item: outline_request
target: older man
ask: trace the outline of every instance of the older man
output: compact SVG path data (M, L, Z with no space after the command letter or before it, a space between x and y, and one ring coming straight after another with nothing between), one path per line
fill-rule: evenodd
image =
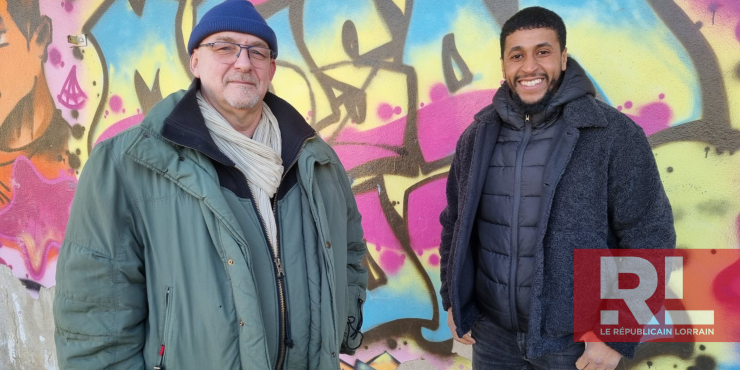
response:
M367 272L361 263L366 251L359 215L346 173L336 155L291 105L267 91L276 70L277 42L275 34L249 1L227 0L208 11L192 31L188 45L191 72L196 77L189 90L172 94L152 109L142 124L96 146L80 180L58 266L54 312L59 363L62 368L233 369L338 369L340 353L352 353L359 345Z

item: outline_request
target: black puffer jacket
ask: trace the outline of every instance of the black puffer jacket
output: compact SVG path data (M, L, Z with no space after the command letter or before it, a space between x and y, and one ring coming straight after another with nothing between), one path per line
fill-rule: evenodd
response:
M639 249L653 248L664 249L675 247L675 233L670 205L664 191L652 151L643 130L625 115L586 93L563 107L562 118L565 123L564 133L553 144L552 153L544 171L534 266L526 355L533 358L558 351L573 343L574 307L574 249L634 248ZM470 330L481 313L475 291L475 274L476 256L471 244L475 220L488 166L502 126L501 115L491 104L475 115L475 120L459 138L447 182L447 206L440 216L442 231L440 247L441 296L444 310L450 309L460 337ZM606 343L623 355L632 358L638 343ZM580 71L580 78L588 78L574 60L569 59L566 73Z
M502 124L490 162L480 200L475 224L476 230L471 241L477 255L475 290L480 309L500 326L512 331L528 331L528 322L531 303L531 289L534 277L534 260L536 249L544 169L550 158L554 142L562 134L565 123L561 117L562 107L569 102L587 94L596 95L593 85L580 68L571 67L564 75L559 89L543 113L533 114L519 111L512 101L509 86L504 84L494 96L493 106L502 119Z

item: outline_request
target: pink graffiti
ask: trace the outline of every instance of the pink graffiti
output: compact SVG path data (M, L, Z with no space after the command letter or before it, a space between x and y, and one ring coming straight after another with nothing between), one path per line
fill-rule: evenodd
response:
M627 113L627 115L643 128L644 132L648 136L665 129L668 128L672 115L672 110L668 105L662 102L652 102L638 109L637 114L633 114Z
M738 42L740 42L740 22L739 20L735 30L735 36Z
M362 215L362 224L365 237L368 242L385 248L389 248L394 250L401 251L401 244L395 236L382 209L378 193L374 191L356 195L356 199L359 211Z
M449 97L449 92L446 86L442 83L437 83L431 87L429 94L429 96L432 102L436 102L444 99Z
M83 107L87 99L86 95L82 90L78 82L76 74L76 65L71 68L71 69L61 91L57 96L57 100L65 107L71 109L79 109Z
M402 117L379 127L363 131L358 130L355 126L347 125L340 134L337 139L337 143L354 143L366 145L376 145L401 147L403 144L403 139L406 126L406 117Z
M385 121L386 121L392 118L393 114L393 109L390 104L386 103L383 103L378 106L377 111L378 117Z
M50 48L49 53L49 60L52 65L56 66L60 65L61 61L61 55L58 49L54 48Z
M713 292L718 301L728 308L735 310L740 309L740 272L740 259L726 268L717 275L712 284Z
M702 11L711 13L716 12L719 14L720 12L726 15L737 17L740 17L740 3L735 0L696 0L692 3L696 6L699 6L703 8Z
M441 226L437 218L445 205L445 192L446 178L439 178L424 184L410 193L408 198L407 211L408 228L410 235L410 246L420 257L426 251L436 251L440 243ZM366 240L370 243L376 245L376 250L381 251L379 262L384 271L390 274L396 274L406 261L406 256L390 225L381 205L379 194L375 191L356 195L359 211L363 215L362 224ZM430 264L435 266L439 264L439 257L435 252L428 257Z
M403 264L405 259L400 242L396 237L383 211L380 201L378 193L374 191L356 195L356 199L359 211L363 215L362 220L362 224L365 237L368 243L375 244L381 251L380 264L384 271L391 273L397 272Z
M15 249L22 254L30 278L37 281L41 280L44 276L49 255L53 252L57 252L62 242L77 181L74 177L65 176L54 180L47 180L34 168L30 160L25 157L18 157L14 163L13 176L16 189L14 196L9 205L0 211L0 239L5 246L11 248L1 250Z
M392 275L398 272L405 262L406 256L405 254L400 254L394 251L386 251L381 252L380 259L380 264L383 268L384 272Z
M430 264L433 266L438 266L440 262L440 256L436 254L431 254L428 259Z
M67 13L71 13L74 8L74 4L70 1L63 1L61 4L61 5Z
M719 272L712 283L712 288L713 294L718 301L725 307L736 312L740 307L740 259L731 265L725 268L723 271ZM738 215L735 222L738 238L740 240L740 215ZM736 324L736 330L740 329Z
M371 146L347 145L338 144L333 146L334 149L346 169L350 170L362 164L375 160L383 158L395 157L399 156L399 154L391 150Z
M423 251L430 249L436 249L440 246L441 225L439 222L439 216L446 205L446 198L445 194L446 186L446 177L431 181L414 190L409 194L407 208L408 216L407 216L411 247L421 255Z
M481 90L449 97L446 87L442 84L437 84L430 89L430 96L433 102L422 107L417 111L417 124L418 140L424 160L429 162L444 158L452 154L455 148L457 138L472 121L473 117L471 113L481 109L490 103L495 90ZM395 147L400 148L403 144L407 121L407 117L403 116L378 128L362 131L353 126L346 126L337 138L334 148L345 167L349 170L367 162L383 158L397 157L398 153L386 147ZM380 107L383 115L391 115L389 103L386 108ZM393 114L401 111L400 107L395 107Z
M112 137L128 128L140 123L143 120L144 116L143 114L138 114L119 121L108 128L99 136L95 143L95 145L103 141Z
M113 95L110 99L109 101L109 105L112 111L116 113L120 112L123 106L123 102L121 97L117 95Z
M491 103L495 90L481 90L453 96L446 94L446 87L436 84L430 92L433 103L429 104L418 110L417 117L417 128L419 144L425 161L430 162L444 158L450 155L454 152L457 139L473 120L473 114Z

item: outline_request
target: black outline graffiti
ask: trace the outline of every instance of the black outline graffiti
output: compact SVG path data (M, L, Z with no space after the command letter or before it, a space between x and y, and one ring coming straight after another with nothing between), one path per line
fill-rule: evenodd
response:
M318 130L333 128L333 133L327 140L332 145L367 145L366 143L338 141L339 134L347 124L363 124L367 116L366 90L379 71L403 75L407 86L407 121L401 146L377 146L396 153L395 157L369 161L349 171L350 177L364 180L353 185L353 191L358 195L380 190L379 198L383 212L401 245L407 261L420 276L425 289L429 291L434 313L430 319L404 318L385 323L366 332L366 343L375 343L390 337L411 336L422 349L440 356L452 356L452 339L434 343L421 336L422 329L436 330L445 323L438 307L438 296L416 253L411 249L408 225L408 197L412 191L430 182L446 177L448 172L440 173L423 180L406 190L403 201L404 216L398 215L385 189L384 174L413 177L442 170L451 164L452 156L429 162L424 161L417 134L418 77L413 66L404 64L403 59L414 1L406 0L402 10L391 0L372 0L391 36L391 41L361 54L361 44L355 24L348 20L341 26L342 45L348 57L347 61L319 67L313 57L304 33L304 0L271 0L257 6L258 11L267 18L287 9L292 34L301 57L307 66L307 70L282 60L277 61L278 66L295 71L308 86L311 111L316 112L316 93L320 91L329 101L330 113L323 117L309 116L310 124ZM697 141L715 145L718 152L740 149L740 132L731 128L728 99L716 54L700 29L674 1L648 0L650 5L687 51L696 69L702 93L702 118L660 131L648 138L654 147L677 141ZM90 125L87 141L88 153L92 150L97 127L109 97L108 72L105 56L91 31L114 2L124 0L105 0L83 26L82 30L99 56L103 69L101 98ZM473 74L457 50L453 33L443 37L441 55L446 86L453 93L472 81ZM187 10L192 16L192 25L197 19L198 9L204 0L180 0L174 26L178 57L185 71L189 74L189 61L182 25ZM674 354L681 358L689 358L694 354L693 345L652 343L642 346L637 359L644 360L659 354ZM500 26L520 8L519 0L482 0L493 20ZM148 111L154 103L162 98L158 88L158 72L150 90L137 71L133 83L143 111ZM330 78L328 71L346 66L368 68L368 78L358 87ZM364 261L371 272L370 290L385 285L388 281L384 271L371 257ZM128 0L137 15L142 16L146 0ZM452 63L458 66L463 75L458 81ZM318 86L312 85L309 76L318 81ZM740 64L736 73L740 76Z
M189 55L187 51L186 44L182 30L182 23L184 19L185 11L191 1L190 5L192 10L192 15L191 24L195 25L197 21L197 10L204 0L180 0L179 3L175 19L175 34L178 56L183 67L189 77L193 78L192 72L190 70L189 60Z
M454 34L451 33L444 36L442 42L442 57L443 73L446 85L450 93L456 92L473 81L473 75L457 49ZM458 80L453 64L457 66L461 73L461 77Z
M150 89L137 69L135 72L134 77L134 86L141 108L142 113L148 113L155 104L163 99L160 88L159 79L160 69L157 69L153 83Z
M731 127L728 99L722 73L715 52L704 35L700 32L701 22L694 23L683 10L674 1L656 0L647 0L650 5L658 16L671 31L687 51L695 67L702 66L697 70L702 96L702 118L660 131L650 136L649 140L653 148L674 141L693 141L704 142L715 146L718 153L728 150L732 153L740 147L740 132Z
M82 32L87 35L88 44L93 47L100 60L102 67L102 72L103 76L101 84L102 89L100 93L100 102L94 114L88 130L87 147L88 154L92 151L97 127L101 121L101 117L105 109L105 105L108 99L109 77L108 65L101 48L94 35L91 31L98 22L116 0L107 0L100 5L85 23L82 28Z
M363 265L367 268L369 272L367 290L373 290L383 285L387 284L387 277L385 273L382 269L370 254L367 254L365 259L363 261Z
M284 61L278 60L276 62L277 66L289 69L297 73L304 81L309 90L309 102L311 111L314 112L316 111L316 105L315 98L312 87L310 81L304 71L299 67L293 64ZM313 113L310 118L307 120L309 124L313 126L315 122L315 116ZM270 89L274 88L271 84ZM275 93L274 89L272 92Z
M402 217L395 210L393 205L387 194L384 179L382 175L373 178L353 188L354 193L359 195L377 191L383 213L387 217L389 225L400 245L407 261L419 275L424 287L430 294L432 317L428 319L400 319L385 323L365 333L365 343L372 343L390 337L410 336L415 339L420 347L426 350L437 352L440 348L447 348L451 351L452 340L441 342L431 342L425 339L421 333L422 327L431 330L437 330L441 324L439 308L438 296L432 282L417 255L411 247L410 236L410 231L408 227L408 202L410 194L415 190L427 184L447 177L447 173L431 176L408 188L404 194L403 205L404 213Z
M504 26L502 25L512 16L519 11L519 0L485 0L483 1L489 12L498 24L500 28Z
M418 81L415 69L411 66L403 64L403 55L413 7L413 0L406 1L403 12L390 0L374 0L375 6L392 37L391 41L364 53L360 53L360 46L355 25L349 19L342 24L342 45L350 60L323 66L317 65L305 40L303 18L305 3L301 0L273 0L256 7L266 18L288 7L291 29L297 47L310 72L319 83L321 89L329 100L331 112L325 117L311 124L318 130L337 125L328 141L331 145L367 145L366 143L344 142L338 140L338 135L351 119L356 124L363 124L367 107L364 91L378 72L398 73L404 76L407 88L406 123L402 145L398 147L382 145L375 146L394 152L398 156L368 161L348 171L351 178L371 177L352 187L356 195L379 191L379 198L383 212L406 257L406 263L413 267L429 295L433 313L430 319L400 319L385 323L368 331L365 336L365 343L371 343L395 336L411 336L422 349L443 356L452 356L452 339L433 343L422 336L422 329L437 330L442 323L437 293L418 256L411 248L406 214L399 216L386 192L383 175L391 174L411 177L434 172L449 166L452 156L427 163L423 157L417 134ZM453 60L464 74L458 83L457 76L447 81L448 90L455 91L472 81L472 74L456 49L453 35L448 35L441 54L443 59L449 61L448 68L451 75L455 76L452 66ZM327 76L326 71L348 65L367 68L371 71L360 87L351 86ZM375 275L383 270L370 257L366 263L371 269L370 290L387 282L385 275ZM426 179L406 190L404 198L404 211L408 210L408 196L411 191L430 182L447 176L446 172ZM343 117L340 109L343 105L347 113Z
M146 0L128 0L129 3L132 9L137 16L140 17L142 16L144 7L146 2Z

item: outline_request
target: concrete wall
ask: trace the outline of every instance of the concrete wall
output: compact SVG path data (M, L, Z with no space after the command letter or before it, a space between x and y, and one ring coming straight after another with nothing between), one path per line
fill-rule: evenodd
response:
M666 189L674 207L679 248L737 248L740 205L740 157L734 154L740 145L740 0L464 0L450 1L428 0L264 0L255 2L278 34L280 54L273 91L290 101L338 152L353 179L369 247L370 289L364 322L365 344L355 357L343 357L345 369L469 369L469 348L453 345L439 298L439 214L445 205L444 186L456 140L476 111L487 104L501 81L498 37L501 23L521 7L541 4L561 14L568 26L568 51L585 67L605 101L631 116L650 136ZM56 261L77 179L93 145L140 121L148 110L165 95L189 85L185 43L196 19L219 0L48 0L0 0L0 264L0 299L0 369L55 367L50 306ZM740 349L733 343L645 345L629 368L740 369ZM71 48L67 35L87 34L87 46Z

